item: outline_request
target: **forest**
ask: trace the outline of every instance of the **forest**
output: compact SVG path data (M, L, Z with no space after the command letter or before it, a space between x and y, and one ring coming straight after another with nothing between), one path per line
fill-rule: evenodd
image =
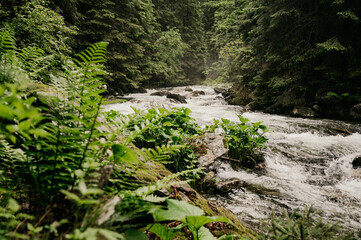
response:
M348 0L274 0L102 0L0 0L0 239L117 239L126 240L161 239L227 240L238 239L359 239L361 232L345 230L337 223L324 221L313 207L272 212L264 226L256 228L245 223L230 211L206 198L204 194L217 193L217 179L197 160L207 152L207 146L202 142L208 136L222 132L222 142L227 151L226 160L230 160L238 168L256 172L265 161L261 151L267 147L269 128L261 122L252 121L238 114L236 121L214 119L212 124L202 126L196 122L188 108L150 108L145 110L133 108L134 114L103 110L107 104L127 101L124 95L134 93L146 93L148 88L227 84L230 88L222 92L229 104L242 106L253 111L299 117L346 120L355 126L361 122L361 2Z

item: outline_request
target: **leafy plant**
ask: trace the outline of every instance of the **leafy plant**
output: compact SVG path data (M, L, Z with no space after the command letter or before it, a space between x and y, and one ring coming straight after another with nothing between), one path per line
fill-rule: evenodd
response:
M29 80L37 80L43 82L47 82L49 78L51 68L56 68L51 66L53 65L60 64L60 60L56 59L56 55L46 55L42 49L33 46L20 49L17 48L14 30L10 26L6 26L0 29L0 61L1 65L0 72L0 82L14 82L23 85L29 85Z
M201 209L190 204L186 202L169 199L167 201L167 210L160 209L155 211L153 214L153 216L156 222L163 221L175 220L183 222L183 224L175 228L168 228L168 230L166 226L159 226L159 224L155 226L151 226L150 231L156 234L160 237L166 239L170 239L168 238L177 232L182 228L187 227L191 231L194 240L202 240L215 239L208 229L204 227L205 224L213 222L222 222L231 223L227 218L215 216L215 217L204 216L204 211Z
M308 239L312 240L321 239L330 239L339 240L343 239L347 240L356 239L352 233L345 235L340 233L341 228L339 225L332 223L325 223L319 215L319 212L314 210L311 205L311 207L306 207L302 213L298 208L290 214L284 209L281 216L277 217L273 211L269 222L266 228L267 232L264 234L260 234L259 239L268 239L277 240L281 239L290 240L304 240Z
M201 132L200 127L196 124L194 119L189 116L191 111L185 108L168 110L163 108L157 109L149 109L145 111L134 109L135 113L127 116L123 116L113 112L106 113L105 116L107 120L112 122L117 125L118 133L127 137L125 143L133 142L138 147L143 149L151 158L160 160L175 172L197 168L197 163L195 155L189 146L191 138Z
M21 208L17 201L11 198L5 201L1 199L0 212L0 237L3 239L7 239L24 238L28 237L25 234L17 233L18 232L13 230L15 229L21 225L21 223L27 221L25 220L33 219L34 217L30 215L19 212ZM40 229L36 229L36 231L42 230Z
M222 128L224 132L224 143L229 149L228 155L232 158L241 161L241 165L249 168L253 168L258 162L257 150L267 147L265 145L267 139L263 134L268 131L266 126L259 122L249 124L249 119L245 118L240 115L237 115L241 123L232 122L227 119L221 119L221 121L216 120L214 125ZM210 128L214 130L214 126Z

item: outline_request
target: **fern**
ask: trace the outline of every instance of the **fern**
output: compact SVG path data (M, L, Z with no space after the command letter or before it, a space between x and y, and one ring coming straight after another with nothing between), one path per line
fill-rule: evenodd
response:
M7 166L7 172L13 172L17 174L13 179L17 180L17 186L24 184L31 187L27 188L28 194L39 201L45 203L49 202L63 189L71 188L79 177L86 178L92 175L95 169L99 168L104 151L100 146L98 139L99 133L97 129L99 124L98 117L101 107L102 98L99 94L102 90L101 74L105 73L102 66L97 66L102 62L101 58L105 59L104 50L106 43L101 43L91 47L92 51L81 54L87 62L78 61L77 65L73 64L67 75L65 89L57 91L55 96L46 96L42 101L49 107L45 109L47 113L46 117L41 116L39 109L32 106L36 98L20 99L15 96L22 96L15 90L11 91L0 88L0 93L6 93L0 97L0 103L6 102L7 104L1 106L0 120L7 124L2 124L0 128L0 136L3 135L9 141L20 145L26 157L25 165L15 162ZM36 61L43 53L33 48L23 51L19 58L26 62ZM23 172L27 174L25 179L21 176ZM10 160L10 155L5 157ZM74 87L77 91L73 92Z
M16 41L14 32L8 27L3 27L5 28L0 29L0 57L2 54L7 52L16 50Z
M319 43L316 45L326 51L330 51L343 52L347 50L347 48L340 43L337 37L333 37L322 43Z
M8 27L3 27L5 28L0 29L0 63L1 67L0 72L1 81L6 82L15 82L23 85L31 79L36 80L41 72L48 69L54 62L54 55L45 56L44 51L36 47L27 47L20 50L16 48L16 40L13 33L12 29Z
M154 160L159 161L163 163L170 163L166 161L169 160L175 155L181 151L184 147L184 145L171 145L167 144L169 145L164 145L160 147L158 145L157 147L153 149L151 148L147 149L143 148L142 150L146 153L148 157Z

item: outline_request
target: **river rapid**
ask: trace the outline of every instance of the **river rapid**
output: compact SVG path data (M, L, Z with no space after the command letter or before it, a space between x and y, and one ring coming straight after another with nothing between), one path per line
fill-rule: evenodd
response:
M265 172L261 174L242 170L234 171L228 163L219 163L217 169L217 177L223 180L236 178L255 186L260 186L271 190L264 193L250 190L246 188L240 188L225 196L216 195L208 196L233 212L252 227L258 228L260 220L267 218L273 210L278 211L283 207L291 210L311 205L322 211L322 215L328 220L338 222L352 229L361 235L361 169L352 169L352 160L361 155L361 124L332 120L295 118L248 111L244 107L228 105L220 94L215 93L213 88L205 86L190 86L195 91L204 91L206 95L192 96L192 92L185 91L185 87L168 88L169 92L181 94L186 97L188 104L181 104L175 103L163 96L150 96L150 94L164 89L148 89L147 93L141 94L132 94L125 96L134 98L134 100L124 103L104 106L106 111L112 109L124 114L133 113L131 106L141 109L161 107L167 108L178 107L186 107L192 110L192 115L200 125L213 124L212 119L226 118L238 122L238 113L254 122L263 122L271 131L266 134L269 140L265 151Z

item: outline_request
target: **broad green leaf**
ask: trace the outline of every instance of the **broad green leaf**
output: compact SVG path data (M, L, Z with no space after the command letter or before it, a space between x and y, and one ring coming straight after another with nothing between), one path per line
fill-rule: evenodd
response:
M135 152L131 149L123 145L118 144L114 144L112 147L114 156L114 161L117 163L125 162L133 164L137 164L141 162L140 161L137 156Z
M242 123L246 123L250 121L249 119L245 118L240 115L237 115L239 119Z
M170 228L166 225L163 225L159 223L155 223L157 224L152 225L152 227L148 230L155 234L163 240L169 240L173 239L173 237L182 229L176 229Z
M168 206L167 210L160 209L152 214L155 220L156 221L178 220L185 222L186 216L200 216L204 215L204 211L203 210L188 203L184 201L179 201L171 199L168 199L167 202Z
M187 216L186 218L186 222L191 225L192 225L198 230L203 226L208 223L215 222L224 222L231 223L227 218L218 216L208 217L210 216Z
M10 110L11 110L8 106L2 105L0 105L0 118L3 118L9 120L13 120L14 117Z
M116 232L105 229L99 229L98 231L100 235L101 235L107 239L108 240L113 240L124 239L124 236Z
M147 235L142 232L138 231L140 230L133 229L129 229L125 232L126 236L126 240L148 240L148 239Z
M20 206L17 202L17 201L11 198L10 200L9 198L8 204L8 208L13 212L18 212L16 211L20 210L21 207Z
M192 112L189 108L185 108L184 111L185 114L188 115L192 113Z
M204 227L201 227L198 232L198 235L199 239L197 240L217 240L217 238L213 236L213 234L209 231L210 230Z

